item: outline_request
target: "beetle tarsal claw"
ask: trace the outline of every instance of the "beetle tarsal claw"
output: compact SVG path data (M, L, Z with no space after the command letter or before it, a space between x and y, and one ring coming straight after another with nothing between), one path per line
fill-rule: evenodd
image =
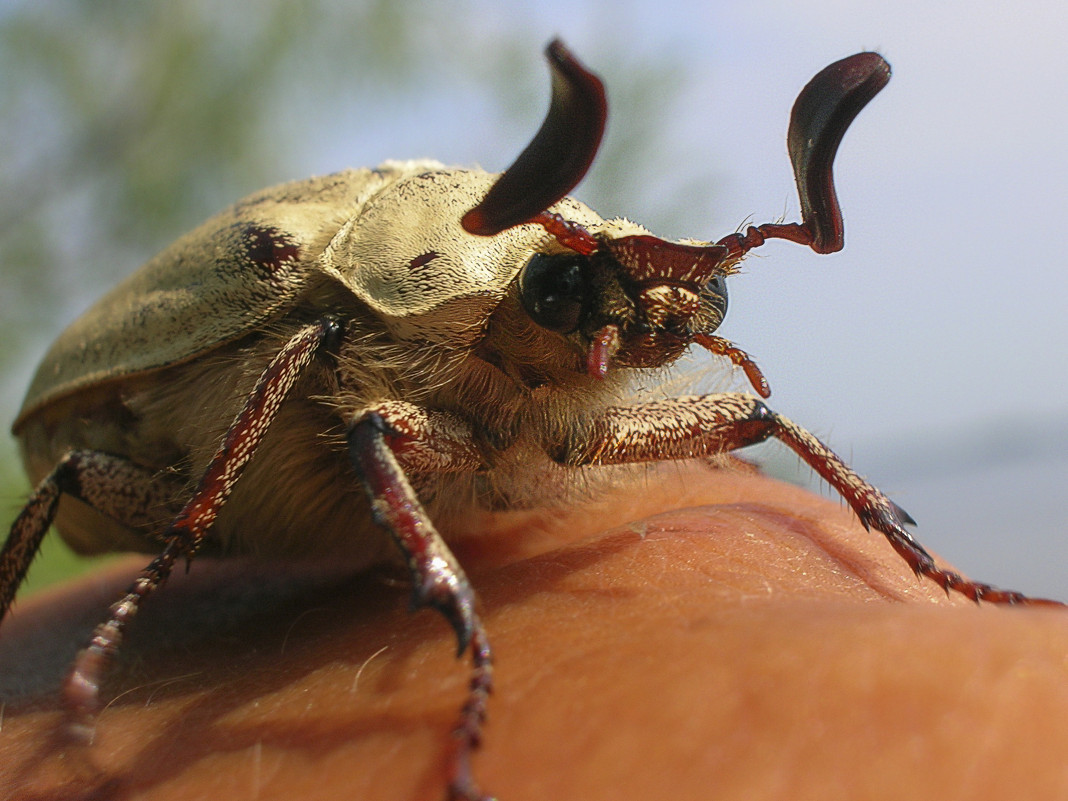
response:
M891 501L891 506L899 521L903 525L916 526L917 524L911 515L899 505Z
M470 644L473 632L476 627L475 594L469 582L463 577L447 572L419 574L413 589L412 608L432 608L439 612L453 628L457 638L457 657L462 656Z

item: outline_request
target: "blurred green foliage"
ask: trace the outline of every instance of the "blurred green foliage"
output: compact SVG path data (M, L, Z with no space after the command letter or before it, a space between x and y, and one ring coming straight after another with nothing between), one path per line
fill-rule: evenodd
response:
M93 299L175 237L242 195L274 182L359 164L365 149L335 162L315 151L364 136L368 114L388 130L390 116L414 104L443 116L426 124L427 138L463 137L463 143L419 152L383 152L380 157L443 156L492 163L484 152L516 154L543 114L549 88L545 68L530 69L558 23L535 25L508 5L474 0L439 5L406 0L268 0L239 4L211 1L170 3L142 0L43 0L0 6L0 203L0 262L5 290L1 293L0 410L12 420L35 363L49 341ZM628 120L619 138L610 137L583 195L617 213L612 197L633 193L645 181L663 116L669 113L680 82L673 54L636 60L625 42L605 37L599 53L582 53L609 74L613 115ZM0 506L14 515L27 491L9 438L0 447ZM33 573L34 587L75 570L75 558L53 537ZM479 93L484 119L441 103L452 89ZM657 199L665 215L685 204L679 196Z

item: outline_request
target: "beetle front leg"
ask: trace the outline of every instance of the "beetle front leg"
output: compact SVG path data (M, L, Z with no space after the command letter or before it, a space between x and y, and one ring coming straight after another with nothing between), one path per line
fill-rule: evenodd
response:
M683 397L631 407L615 407L596 420L584 434L590 441L565 443L553 456L566 464L607 464L691 458L717 454L776 438L792 449L846 500L866 528L879 530L915 573L927 577L947 591L953 590L975 601L1061 605L1053 601L1029 598L1018 592L1003 590L967 579L954 572L938 567L932 557L903 527L913 520L874 486L868 483L812 434L786 418L770 410L761 400L739 392L714 395Z
M471 648L472 670L468 695L455 730L456 747L452 757L449 790L450 798L472 800L483 798L470 772L470 754L480 745L488 697L492 690L492 652L482 621L475 608L475 594L466 575L426 513L400 462L426 470L449 471L478 469L482 462L469 428L457 418L441 412L429 412L404 402L392 402L364 412L349 429L349 455L366 489L375 521L389 532L405 558L413 580L413 607L429 606L438 610L452 626L458 639L458 657Z

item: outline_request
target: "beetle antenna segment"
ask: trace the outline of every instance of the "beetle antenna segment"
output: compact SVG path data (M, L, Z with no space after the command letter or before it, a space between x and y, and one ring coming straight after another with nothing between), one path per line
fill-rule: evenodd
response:
M838 61L821 70L802 90L793 106L788 134L788 147L801 202L802 220L813 237L811 247L819 254L838 252L844 245L842 218L833 181L833 162L843 135L859 113L875 95L887 85L891 75L890 65L878 53L864 52Z
M559 214L552 212L544 211L531 218L530 222L539 224L562 245L584 256L590 256L601 247L601 243L581 224L567 220Z
M737 347L728 340L714 335L704 334L698 334L693 338L697 343L714 354L727 357L735 365L741 367L756 392L763 398L768 398L771 394L770 386L759 367L746 352Z
M816 253L827 254L841 250L844 245L844 224L833 181L833 162L844 133L862 109L890 80L890 66L877 53L865 52L840 60L823 69L803 88L793 106L788 133L788 147L800 199L803 223L751 225L744 234L730 234L718 243L729 248L729 259L738 259L750 250L763 244L766 239L779 238L810 246Z
M548 45L545 52L551 71L552 97L548 114L534 138L513 164L501 175L482 201L463 216L461 224L469 233L488 236L529 221L565 196L586 174L600 145L606 121L607 107L604 86L600 79L577 60L558 38Z

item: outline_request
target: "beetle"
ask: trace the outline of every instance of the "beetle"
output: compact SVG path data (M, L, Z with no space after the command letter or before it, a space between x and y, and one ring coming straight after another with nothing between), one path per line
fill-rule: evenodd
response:
M787 145L800 195L802 222L756 225L713 242L664 240L625 218L606 220L567 195L588 171L602 138L607 110L603 83L556 40L547 47L553 94L544 124L513 165L498 176L426 161L395 162L286 184L247 197L182 238L121 284L66 330L44 358L13 426L27 472L36 485L0 552L0 620L8 610L50 524L78 552L144 551L155 555L77 657L62 692L75 719L88 726L99 708L100 686L139 604L165 582L176 562L201 554L344 558L361 567L400 553L412 576L414 605L438 609L456 632L459 654L472 656L471 685L455 731L458 743L447 782L450 798L480 798L468 761L480 740L493 678L493 655L471 585L432 521L446 509L505 509L537 501L537 477L572 468L711 456L775 437L791 448L846 500L867 528L879 531L917 574L973 599L1002 603L1051 603L978 583L941 568L904 528L913 520L812 435L765 405L768 384L744 351L714 333L727 313L726 282L746 253L771 238L787 239L826 254L842 249L845 237L831 169L842 136L860 111L889 82L890 67L877 53L861 53L825 67L801 92L792 110ZM626 405L622 400L634 376L673 362L693 343L742 367L757 393L731 392Z

